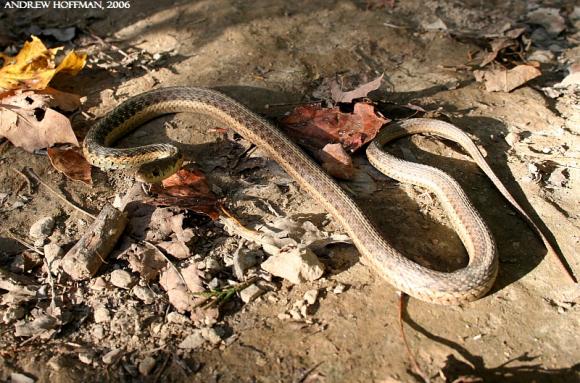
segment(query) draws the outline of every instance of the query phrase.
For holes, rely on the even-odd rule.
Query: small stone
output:
[[[113,271],[110,276],[110,283],[117,287],[127,289],[133,284],[133,279],[132,275],[128,272],[127,271],[118,269]]]
[[[49,236],[52,232],[54,228],[55,223],[53,217],[45,217],[36,221],[30,228],[29,234],[31,238],[36,239],[43,239]]]
[[[292,319],[297,320],[303,319],[302,318],[302,316],[299,310],[300,309],[294,308],[290,310],[289,313]]]
[[[303,247],[296,247],[287,252],[283,252],[277,255],[272,256],[261,264],[262,269],[276,276],[286,279],[295,284],[301,283],[305,281],[313,281],[321,277],[324,272],[324,266],[310,249]]]
[[[315,304],[318,297],[319,291],[318,289],[311,289],[313,290],[308,290],[304,295],[304,300],[309,304],[307,305],[311,305]]]
[[[277,315],[278,319],[283,320],[287,320],[291,318],[291,316],[287,313],[281,313]]]
[[[146,304],[152,304],[155,300],[155,294],[149,288],[142,286],[137,285],[133,287],[132,291],[135,296]]]
[[[222,266],[219,261],[214,258],[210,257],[207,257],[205,261],[205,270],[211,273],[213,273],[218,272],[222,270]]]
[[[108,365],[112,364],[118,361],[122,355],[123,351],[121,348],[112,350],[103,356],[102,359],[103,363],[107,364]]]
[[[190,322],[190,320],[185,316],[176,312],[170,312],[166,317],[167,323],[184,324]]]
[[[102,277],[98,277],[92,281],[93,282],[89,284],[89,288],[93,290],[100,291],[107,289],[108,285],[108,284],[104,278]]]
[[[155,366],[156,365],[156,361],[153,357],[147,356],[139,363],[138,369],[140,374],[144,376],[148,376]]]
[[[49,264],[53,262],[55,259],[60,258],[64,255],[64,251],[61,246],[60,246],[55,243],[49,243],[44,246],[44,254]]]
[[[252,284],[240,292],[240,297],[244,303],[248,303],[252,301],[264,293],[264,290],[263,290],[258,286],[256,284]]]
[[[93,363],[94,359],[94,354],[90,353],[79,353],[78,356],[79,360],[83,363],[89,365]]]
[[[233,267],[235,276],[240,280],[242,280],[245,273],[248,269],[256,265],[258,261],[258,257],[256,253],[257,252],[239,251],[234,254],[233,261]]]
[[[220,343],[222,339],[214,328],[207,328],[207,327],[201,329],[201,334],[204,339],[208,341],[213,345],[216,345]]]
[[[178,346],[179,348],[184,349],[195,349],[200,347],[204,344],[206,340],[202,337],[201,330],[197,329],[193,330],[192,334],[188,335]]]
[[[543,149],[542,147],[542,151],[544,154],[548,154],[551,153],[552,149],[549,147],[544,147]]]
[[[519,133],[513,132],[509,132],[505,137],[505,141],[511,146],[513,146],[521,140],[521,137]]]
[[[100,325],[95,325],[92,330],[92,334],[95,339],[98,340],[102,340],[105,336],[105,330],[103,326],[99,324]]]
[[[334,287],[333,292],[335,294],[340,294],[346,291],[347,286],[341,283],[339,283]]]
[[[103,306],[99,306],[95,308],[94,315],[94,319],[96,323],[100,323],[109,322],[111,318],[109,312],[107,308]]]
[[[211,289],[217,289],[221,286],[222,282],[217,278],[213,278],[208,284],[208,287]]]
[[[26,375],[19,373],[12,372],[10,376],[10,381],[13,383],[34,383],[35,381],[34,379]]]
[[[3,315],[2,318],[3,323],[8,324],[16,320],[22,319],[25,316],[26,312],[22,307],[18,306],[10,306],[5,310]]]

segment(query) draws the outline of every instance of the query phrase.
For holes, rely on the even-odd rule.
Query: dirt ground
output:
[[[578,9],[572,1],[404,1],[378,6],[379,1],[319,1],[240,0],[131,2],[129,10],[2,9],[0,33],[18,47],[36,25],[39,29],[77,27],[73,40],[56,44],[90,53],[87,67],[76,77],[55,79],[51,86],[87,97],[80,111],[69,116],[80,137],[95,121],[124,99],[154,87],[176,85],[215,87],[273,121],[327,91],[324,80],[343,74],[364,82],[384,73],[383,86],[373,95],[391,119],[387,106],[413,104],[462,128],[474,138],[498,176],[530,212],[542,220],[575,271],[580,274],[580,199],[580,118],[578,93],[568,89],[554,94],[553,86],[564,78],[569,64],[580,61]],[[400,336],[398,292],[364,263],[352,245],[331,245],[319,256],[327,271],[319,280],[294,285],[277,277],[271,280],[272,289],[247,305],[237,297],[220,308],[219,318],[194,321],[174,312],[158,282],[145,284],[155,295],[153,302],[146,303],[131,291],[109,284],[114,270],[130,270],[125,258],[113,254],[94,280],[79,283],[58,279],[56,288],[66,319],[50,336],[16,337],[14,326],[33,319],[47,302],[28,302],[20,316],[0,323],[0,381],[76,382],[81,381],[320,382],[420,382]],[[434,382],[580,382],[578,290],[532,232],[463,151],[445,141],[423,136],[401,140],[389,147],[392,153],[443,168],[458,179],[492,230],[499,250],[501,272],[491,293],[479,301],[459,306],[439,306],[410,299],[406,307],[405,332],[420,369]],[[208,176],[211,186],[242,223],[253,226],[288,216],[299,223],[310,221],[321,230],[340,233],[341,228],[272,161],[259,150],[244,156],[248,143],[238,138],[232,141],[215,132],[216,122],[204,117],[180,114],[152,122],[122,142],[126,145],[175,140]],[[8,230],[25,239],[37,219],[51,216],[57,224],[46,241],[69,249],[91,221],[41,187],[29,192],[16,171],[28,167],[73,202],[94,214],[133,184],[129,173],[93,171],[93,187],[68,180],[52,168],[46,156],[28,153],[5,142],[0,153],[0,226],[0,267],[8,269],[24,248],[4,233]],[[419,188],[400,184],[372,171],[360,153],[354,158],[361,176],[344,184],[389,240],[407,256],[442,270],[455,269],[466,263],[467,254],[436,200]],[[484,37],[526,21],[530,12],[541,7],[557,8],[566,19],[566,31],[550,37],[533,23],[531,51],[549,52],[541,67],[544,75],[511,92],[488,92],[465,65]],[[205,271],[208,283],[221,284],[232,278],[231,265],[222,259],[241,247],[265,254],[225,232],[220,223],[186,214],[186,224],[195,230],[196,240],[190,246],[198,264],[217,259],[217,270]],[[213,333],[200,347],[180,347],[184,339],[199,327]],[[311,289],[319,294],[304,316],[287,315]],[[50,291],[46,269],[38,268],[25,272]],[[516,132],[521,140],[509,143],[505,137]]]

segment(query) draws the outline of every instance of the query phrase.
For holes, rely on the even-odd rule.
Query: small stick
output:
[[[22,172],[15,168],[10,167],[10,169],[11,169],[23,178],[27,184],[29,193],[32,194],[32,185],[30,179]],[[20,192],[21,186],[17,192],[18,194],[19,190]]]
[[[62,194],[55,190],[41,179],[31,168],[27,168],[27,172],[38,182],[52,192],[52,193],[63,201],[70,206],[80,212],[88,216],[93,219],[93,220],[97,218],[96,216],[88,212],[77,206],[64,197]]]
[[[404,343],[405,348],[414,370],[426,383],[428,383],[431,381],[429,379],[419,366],[413,354],[412,353],[405,334],[404,329],[403,320],[403,316],[405,304],[405,300],[406,294],[400,291],[399,296],[399,323],[401,335]]]
[[[40,250],[32,246],[22,239],[16,236],[16,235],[9,231],[4,231],[7,235],[21,244],[30,250],[35,252],[44,257],[44,253]]]

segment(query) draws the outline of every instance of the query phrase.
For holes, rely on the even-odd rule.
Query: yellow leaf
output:
[[[27,41],[19,53],[13,57],[2,55],[4,62],[3,66],[0,70],[0,89],[5,91],[16,89],[32,89],[36,90],[45,89],[56,73],[61,72],[76,75],[84,66],[86,62],[86,53],[69,52],[57,67],[55,61],[56,54],[63,48],[61,47],[47,49],[40,39],[35,36],[31,36],[32,41]]]

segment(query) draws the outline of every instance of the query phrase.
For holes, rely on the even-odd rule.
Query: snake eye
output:
[[[158,169],[154,169],[152,172],[153,176],[158,177],[160,176],[160,173]]]

